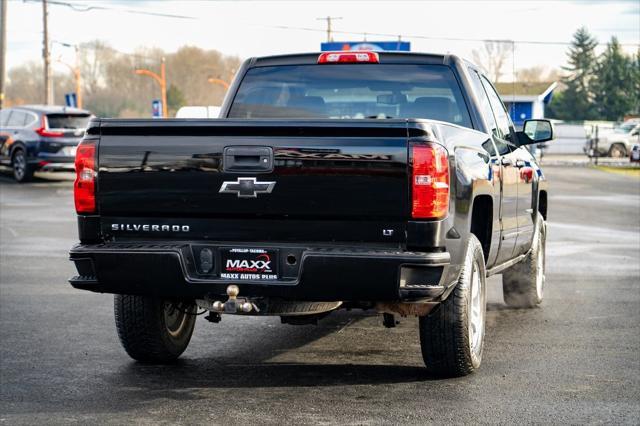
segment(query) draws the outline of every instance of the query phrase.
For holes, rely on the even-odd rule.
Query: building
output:
[[[495,86],[509,111],[513,122],[517,127],[521,127],[526,119],[530,119],[545,118],[545,106],[551,101],[554,91],[557,86],[557,82],[538,82],[534,83],[516,82],[508,83],[496,83]]]

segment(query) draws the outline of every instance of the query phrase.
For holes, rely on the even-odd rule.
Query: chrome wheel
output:
[[[13,167],[14,176],[16,180],[20,181],[24,179],[26,172],[27,164],[25,156],[22,150],[19,150],[14,154],[12,163]]]
[[[470,282],[469,313],[468,315],[469,319],[469,343],[471,352],[475,357],[480,358],[482,351],[482,347],[485,329],[485,314],[486,310],[485,297],[485,293],[482,287],[482,281],[479,274],[478,267],[474,262]]]
[[[611,148],[610,152],[610,156],[613,158],[619,158],[626,157],[626,152],[621,146],[615,145]]]
[[[168,334],[174,338],[179,338],[185,329],[188,323],[188,317],[191,313],[191,306],[183,303],[166,302],[164,308],[164,319]]]

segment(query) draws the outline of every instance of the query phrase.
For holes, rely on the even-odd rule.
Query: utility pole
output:
[[[4,108],[5,88],[6,62],[6,36],[7,32],[6,30],[7,0],[0,0],[0,109]]]
[[[319,20],[326,20],[327,22],[327,42],[331,42],[333,41],[332,30],[332,20],[340,20],[343,18],[341,17],[336,17],[326,16],[328,17],[318,18],[315,19]]]
[[[53,103],[51,75],[51,67],[50,50],[48,34],[48,21],[47,0],[42,0],[43,12],[43,49],[44,71],[44,87],[45,93],[44,100],[46,105],[52,105]]]
[[[75,65],[74,74],[76,85],[76,96],[77,106],[80,110],[83,106],[82,89],[82,85],[80,67],[79,47],[76,44],[75,49]]]

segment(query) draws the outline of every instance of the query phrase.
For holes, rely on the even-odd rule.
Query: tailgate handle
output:
[[[241,146],[224,147],[223,158],[223,172],[271,172],[273,169],[273,149],[269,147]]]

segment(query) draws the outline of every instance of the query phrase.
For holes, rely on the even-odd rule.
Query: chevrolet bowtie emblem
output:
[[[256,198],[258,193],[271,193],[276,183],[277,182],[259,182],[255,177],[245,178],[242,177],[237,179],[237,181],[224,181],[218,193],[229,193],[236,194],[238,198]]]

